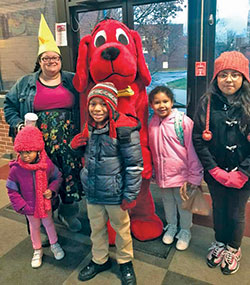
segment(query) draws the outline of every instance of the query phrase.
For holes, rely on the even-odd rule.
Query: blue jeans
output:
[[[192,225],[192,213],[186,210],[183,210],[181,206],[182,202],[179,191],[180,191],[180,187],[175,187],[173,188],[160,188],[163,203],[165,214],[166,220],[168,224],[175,225],[177,226],[178,221],[177,218],[177,211],[179,212],[180,220],[179,219],[180,228],[184,230],[188,230],[189,231]]]
[[[240,247],[243,236],[245,225],[245,212],[246,206],[250,193],[250,189],[245,189],[248,187],[244,187],[244,190],[240,189],[228,188],[218,183],[214,184],[209,183],[208,186],[212,198],[213,210],[213,217],[215,236],[216,241],[222,242],[232,247],[237,249]]]

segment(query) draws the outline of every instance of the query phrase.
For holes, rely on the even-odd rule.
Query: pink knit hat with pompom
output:
[[[19,131],[15,139],[14,144],[14,149],[16,152],[25,151],[41,151],[44,149],[44,145],[43,136],[41,132],[37,127],[31,126],[25,126],[24,128]]]

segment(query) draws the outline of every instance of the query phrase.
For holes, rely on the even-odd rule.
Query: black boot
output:
[[[135,273],[134,271],[132,262],[131,261],[123,264],[120,264],[120,268],[121,274],[122,284],[125,285],[136,285],[136,278]]]
[[[86,281],[91,279],[97,275],[99,273],[103,271],[107,270],[111,268],[112,264],[110,259],[108,259],[105,263],[100,265],[95,263],[96,262],[91,261],[88,265],[81,270],[78,276],[78,279],[81,281]]]
[[[75,202],[70,204],[60,203],[58,210],[58,220],[63,224],[72,232],[77,232],[81,231],[82,227],[80,220],[77,217],[79,213],[79,206],[77,202]]]

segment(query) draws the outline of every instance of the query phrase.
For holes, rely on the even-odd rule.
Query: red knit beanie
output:
[[[230,69],[235,70],[243,74],[247,81],[250,82],[249,73],[249,62],[247,58],[240,52],[236,51],[228,51],[230,52],[225,52],[220,55],[215,61],[214,66],[214,72],[213,77],[211,81],[213,81],[216,77],[219,72],[223,70]]]
[[[109,82],[103,82],[95,85],[90,91],[88,95],[87,104],[88,105],[89,105],[89,101],[94,97],[98,97],[102,99],[107,103],[108,103],[113,112],[116,111],[117,107],[117,94],[118,92],[113,83]]]
[[[90,91],[88,95],[87,102],[87,106],[89,106],[89,103],[92,98],[96,97],[100,98],[105,102],[108,109],[109,115],[109,133],[112,138],[116,138],[116,127],[114,119],[114,114],[117,109],[117,94],[118,92],[116,88],[113,83],[109,82],[103,82],[95,85]],[[86,123],[83,133],[84,137],[87,136],[88,138],[88,132],[87,125]]]
[[[25,151],[41,151],[44,149],[44,145],[43,136],[39,129],[37,127],[31,126],[25,126],[24,128],[19,131],[15,139],[14,144],[14,149],[16,152]]]

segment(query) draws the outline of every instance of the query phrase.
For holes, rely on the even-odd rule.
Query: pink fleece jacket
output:
[[[184,136],[184,142],[185,146],[182,146],[176,134],[174,126],[175,117],[177,110],[173,109],[170,115],[162,120],[158,115],[154,115],[149,124],[149,145],[151,150],[157,185],[162,188],[178,187],[183,185],[184,182],[189,182],[196,185],[200,185],[203,175],[203,170],[200,162],[196,154],[192,141],[192,137],[193,121],[185,115],[183,120]]]

